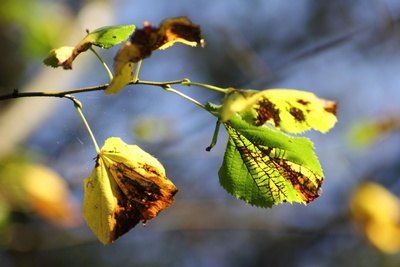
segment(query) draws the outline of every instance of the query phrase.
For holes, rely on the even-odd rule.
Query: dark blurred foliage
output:
[[[308,206],[284,204],[265,210],[247,205],[229,195],[219,186],[217,173],[222,160],[226,134],[222,133],[216,147],[209,153],[204,151],[211,140],[215,119],[193,105],[157,88],[141,86],[127,88],[116,96],[106,97],[100,92],[77,95],[84,107],[84,111],[100,145],[108,136],[120,136],[126,143],[136,143],[155,156],[164,164],[168,176],[180,190],[176,196],[176,202],[144,227],[138,226],[108,247],[101,245],[85,225],[71,229],[54,226],[30,213],[15,212],[7,221],[7,239],[1,241],[0,266],[290,266],[400,266],[400,254],[384,254],[372,245],[353,221],[349,211],[349,200],[353,191],[362,180],[376,181],[396,195],[400,196],[400,153],[398,128],[394,128],[383,139],[355,151],[347,136],[348,128],[366,118],[399,117],[400,85],[398,71],[400,67],[399,42],[400,5],[395,1],[356,0],[318,1],[167,1],[104,1],[116,24],[133,23],[139,25],[146,20],[157,25],[163,18],[185,15],[201,26],[206,45],[204,49],[175,46],[165,51],[158,51],[145,60],[139,79],[160,81],[185,78],[219,86],[259,89],[285,87],[311,91],[322,97],[339,101],[338,125],[327,135],[310,133],[326,175],[322,196]],[[82,181],[94,165],[95,152],[88,136],[71,104],[64,101],[46,122],[32,133],[21,146],[41,155],[41,161],[65,177],[77,198],[82,199]],[[0,17],[1,56],[0,87],[9,89],[22,84],[21,77],[27,84],[41,63],[26,54],[44,58],[51,44],[63,45],[54,40],[46,43],[38,53],[20,51],[29,33],[20,30],[24,24],[17,20],[3,21]],[[88,69],[80,69],[78,59],[73,69],[86,73],[77,83],[77,87],[107,83],[107,76],[97,63]],[[200,89],[183,87],[178,88],[202,102],[211,101],[218,104],[221,95]],[[71,1],[55,1],[69,7],[71,20],[78,18],[81,9],[98,1]],[[154,122],[155,135],[152,141],[135,134],[142,119]],[[112,62],[115,50],[101,52],[107,62]],[[45,11],[48,1],[36,1]],[[34,22],[38,17],[25,15],[26,20]]]

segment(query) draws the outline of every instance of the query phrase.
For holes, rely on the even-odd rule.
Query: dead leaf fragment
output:
[[[122,84],[125,76],[121,74],[126,68],[126,64],[130,63],[134,63],[146,58],[150,57],[153,51],[159,49],[165,49],[173,45],[174,43],[179,42],[192,46],[196,46],[197,44],[204,45],[204,41],[201,37],[201,33],[200,26],[192,23],[190,20],[185,17],[177,17],[163,20],[158,27],[153,27],[147,22],[144,23],[144,27],[141,29],[137,29],[131,37],[131,41],[125,43],[118,52],[115,58],[114,67],[115,76],[113,80],[114,84]],[[113,85],[105,90],[106,94],[113,94],[119,92],[128,82],[121,87]]]
[[[141,29],[137,29],[132,36],[130,42],[126,43],[117,54],[115,61],[116,67],[115,65],[116,70],[119,69],[117,65],[121,62],[127,60],[134,63],[150,56],[153,50],[164,49],[171,46],[176,42],[181,42],[191,46],[195,46],[204,42],[201,36],[200,26],[192,23],[190,20],[185,17],[178,17],[176,18],[171,18],[163,20],[158,27],[153,27],[147,22],[144,23],[144,27]]]
[[[51,67],[56,68],[63,65],[63,64],[68,58],[72,57],[73,51],[74,51],[74,47],[70,46],[62,46],[64,47],[57,48],[50,51],[47,57],[43,60],[44,64]]]

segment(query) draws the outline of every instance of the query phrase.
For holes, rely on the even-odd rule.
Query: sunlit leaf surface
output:
[[[221,109],[221,117],[222,121],[228,120],[233,114],[238,113],[249,123],[258,126],[268,124],[272,125],[276,128],[291,133],[301,133],[310,129],[314,129],[324,133],[333,127],[337,120],[336,115],[336,102],[319,98],[312,93],[304,91],[285,89],[269,89],[264,91],[246,90],[234,90],[224,99]]]
[[[118,92],[124,88],[128,83],[132,81],[133,77],[132,70],[133,72],[133,67],[134,63],[129,62],[123,66],[121,70],[118,71],[109,85],[105,91],[106,94],[114,94]]]
[[[267,207],[284,202],[297,202],[305,204],[311,202],[320,195],[320,189],[323,179],[323,173],[319,163],[313,151],[313,145],[309,139],[300,137],[292,137],[267,127],[257,127],[249,124],[238,116],[234,116],[224,124],[229,134],[229,138],[222,166],[219,172],[220,183],[229,193],[253,205]]]
[[[86,178],[84,182],[85,193],[83,207],[83,213],[87,223],[102,243],[107,244],[111,243],[119,237],[127,232],[139,222],[145,222],[157,216],[160,211],[169,206],[174,202],[173,195],[178,191],[171,181],[166,178],[164,169],[159,161],[146,152],[134,145],[128,145],[118,138],[109,138],[106,141],[97,158],[96,165],[90,177]]]

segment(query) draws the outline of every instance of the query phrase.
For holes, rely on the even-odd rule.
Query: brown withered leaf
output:
[[[127,83],[123,84],[120,80],[124,77],[121,73],[125,68],[126,64],[130,63],[134,63],[146,58],[150,57],[153,51],[159,49],[165,49],[173,45],[174,43],[179,42],[192,46],[196,46],[197,44],[204,45],[204,41],[201,36],[200,26],[192,23],[187,17],[177,17],[163,20],[158,27],[153,27],[147,22],[144,23],[144,27],[141,29],[137,29],[131,37],[130,41],[125,43],[118,52],[115,58],[114,69],[115,77],[110,85],[106,90],[106,94],[113,94],[119,92]]]
[[[149,22],[145,22],[143,29],[137,29],[131,37],[131,40],[124,45],[118,53],[115,60],[115,64],[118,65],[119,61],[123,62],[127,60],[134,63],[150,56],[152,52],[157,49],[165,49],[171,46],[176,42],[181,42],[191,46],[195,46],[198,44],[203,44],[204,42],[201,36],[200,26],[192,23],[187,17],[177,17],[163,20],[158,27],[151,26]]]

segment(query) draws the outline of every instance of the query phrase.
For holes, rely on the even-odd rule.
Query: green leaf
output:
[[[323,172],[318,160],[313,151],[313,144],[309,139],[302,137],[292,137],[268,127],[257,127],[249,124],[236,115],[232,117],[229,121],[224,123],[229,135],[228,142],[224,157],[223,163],[219,172],[220,183],[228,192],[236,197],[256,206],[267,207],[284,202],[297,202],[306,204],[312,201],[320,195],[320,189],[323,179]]]
[[[270,89],[262,91],[248,90],[238,90],[232,89],[223,102],[220,113],[222,121],[227,121],[234,113],[239,113],[244,120],[253,125],[260,126],[267,124],[273,125],[276,128],[291,133],[300,133],[312,129],[314,129],[324,133],[333,127],[337,120],[336,115],[336,102],[318,98],[312,93],[304,91],[285,89]]]
[[[217,105],[210,102],[207,102],[204,107],[205,109],[213,115],[217,117],[219,117],[219,116],[221,105]]]
[[[82,40],[83,43],[87,42],[102,48],[108,49],[124,41],[133,33],[135,29],[135,25],[129,24],[130,25],[125,25],[109,26],[100,28],[93,31],[88,34],[85,39]]]

